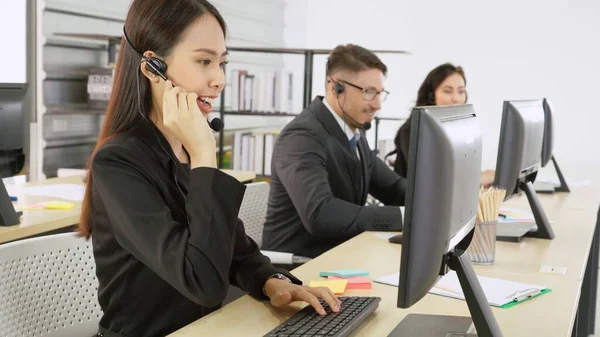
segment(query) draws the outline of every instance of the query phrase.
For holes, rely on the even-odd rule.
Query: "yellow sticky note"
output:
[[[63,210],[67,210],[71,209],[75,206],[74,203],[68,202],[56,201],[52,201],[44,204],[44,208],[47,209]]]
[[[340,279],[342,280],[337,280],[317,281],[313,281],[308,285],[311,287],[326,287],[330,289],[334,294],[342,294],[345,292],[348,281],[347,279]]]

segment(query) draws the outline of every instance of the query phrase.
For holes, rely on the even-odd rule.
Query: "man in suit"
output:
[[[267,215],[263,233],[263,249],[293,253],[300,256],[315,257],[366,230],[378,230],[397,231],[402,230],[402,215],[399,206],[404,205],[405,180],[387,167],[370,149],[364,134],[388,93],[383,87],[383,81],[387,71],[385,64],[372,52],[358,45],[338,45],[330,54],[327,61],[326,95],[318,97],[297,117],[282,130],[274,146],[272,162],[272,180]],[[387,206],[365,206],[368,193]]]

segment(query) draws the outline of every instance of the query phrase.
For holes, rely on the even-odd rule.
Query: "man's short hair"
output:
[[[327,76],[328,76],[337,71],[349,71],[355,73],[366,70],[373,69],[380,69],[385,77],[387,73],[387,66],[381,61],[377,55],[369,50],[358,45],[350,44],[345,45],[339,45],[332,50],[327,60],[326,71]]]

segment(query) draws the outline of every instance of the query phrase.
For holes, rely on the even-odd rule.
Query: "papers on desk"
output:
[[[399,273],[394,273],[394,274],[383,276],[375,279],[372,281],[379,283],[393,286],[398,287],[399,285]]]
[[[55,184],[51,185],[46,185],[27,187],[22,190],[25,195],[38,196],[43,196],[68,200],[75,201],[82,201],[84,197],[85,190],[85,186],[81,184]]]
[[[480,284],[490,305],[504,308],[508,308],[531,298],[541,295],[551,290],[543,286],[520,283],[482,276],[477,276]],[[461,288],[455,271],[451,271],[441,278],[429,292],[433,294],[464,300],[464,295]],[[375,279],[374,282],[395,286],[397,287],[399,283],[399,273],[396,273]]]
[[[477,277],[482,288],[490,305],[498,307],[509,307],[532,298],[540,295],[549,291],[546,287],[542,286],[515,282],[481,276],[478,275]],[[455,271],[451,271],[441,278],[437,283],[429,292],[438,295],[464,300],[464,295]]]
[[[592,181],[590,180],[581,180],[566,178],[566,182],[569,187],[583,187],[592,185]],[[554,178],[540,178],[536,179],[536,184],[537,182],[542,183],[548,183],[558,187],[559,186],[561,185],[560,180],[556,177],[552,177]]]
[[[535,219],[533,213],[526,211],[510,207],[505,206],[501,206],[499,211],[500,215],[498,218],[498,223],[512,223],[516,222],[521,223],[535,223]]]

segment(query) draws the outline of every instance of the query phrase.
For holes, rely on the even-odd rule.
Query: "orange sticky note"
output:
[[[346,279],[340,279],[338,280],[317,281],[313,281],[308,285],[311,287],[326,287],[330,289],[334,294],[343,294],[345,291],[348,284],[348,280]]]
[[[343,279],[348,281],[348,283],[346,289],[372,289],[372,281],[368,277],[364,277],[360,276],[361,277],[342,278],[334,276],[330,276],[329,275],[328,280],[341,280]]]

